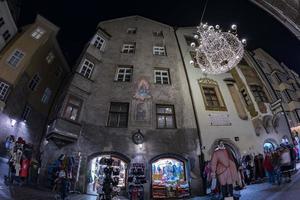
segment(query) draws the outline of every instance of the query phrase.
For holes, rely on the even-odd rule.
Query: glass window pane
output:
[[[174,128],[175,127],[174,124],[173,116],[166,116],[166,127],[169,128]]]
[[[118,125],[118,114],[114,113],[110,113],[109,118],[109,124],[108,125],[113,127],[117,127]]]
[[[165,117],[160,115],[158,115],[157,118],[158,119],[157,124],[158,128],[164,128],[165,126]]]

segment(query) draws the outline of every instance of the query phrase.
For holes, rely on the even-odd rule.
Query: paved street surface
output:
[[[251,185],[242,191],[242,195],[241,200],[294,200],[300,200],[300,171],[292,177],[293,179],[291,183],[286,183],[279,186],[273,186],[267,183],[257,184]],[[47,190],[43,189],[26,187],[22,186],[11,186],[9,187],[4,184],[4,176],[7,172],[7,166],[5,162],[0,158],[0,200],[54,200],[54,194]],[[96,200],[96,196],[84,195],[71,195],[70,198],[72,200]],[[193,200],[209,200],[209,197],[196,197],[198,198],[193,198]]]

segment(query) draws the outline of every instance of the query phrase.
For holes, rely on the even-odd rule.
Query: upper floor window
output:
[[[156,105],[156,110],[157,124],[157,128],[176,128],[175,118],[175,114],[174,107],[173,105]]]
[[[20,63],[24,56],[24,53],[19,50],[15,50],[12,54],[8,60],[8,64],[9,64],[14,67],[15,67]]]
[[[4,17],[0,17],[0,29],[5,23],[5,22],[3,18]]]
[[[5,100],[6,97],[8,93],[9,89],[9,85],[1,81],[0,82],[0,100]]]
[[[50,64],[52,63],[55,57],[54,53],[53,52],[49,52],[46,58],[47,63]]]
[[[79,117],[79,113],[81,109],[82,104],[82,100],[74,96],[70,95],[68,98],[65,108],[64,112],[63,113],[63,117],[70,120],[77,121]]]
[[[108,126],[113,127],[127,127],[128,119],[129,103],[111,102],[109,114],[108,121]]]
[[[38,74],[35,74],[31,80],[29,84],[29,88],[33,91],[35,90],[39,83],[41,78],[40,77]]]
[[[205,78],[203,78],[199,80],[199,83],[203,98],[206,110],[222,111],[226,111],[227,109],[224,102],[222,95],[218,86],[217,82],[211,79]]]
[[[153,55],[157,55],[164,56],[166,55],[166,51],[164,46],[153,46]]]
[[[88,78],[90,78],[94,67],[94,63],[93,63],[90,61],[86,59],[85,59],[82,65],[79,73],[85,77]]]
[[[196,58],[196,52],[194,51],[190,51],[190,55],[192,59],[194,64],[192,65],[195,67],[199,67],[199,65]]]
[[[11,36],[11,35],[7,29],[2,35],[5,41],[7,41]]]
[[[117,70],[117,74],[116,75],[115,80],[121,82],[130,82],[131,80],[133,70],[132,66],[119,66]]]
[[[154,71],[154,82],[157,84],[170,84],[169,70],[167,69],[157,69],[155,70]]]
[[[243,98],[246,104],[247,105],[251,105],[252,103],[252,102],[246,90],[244,89],[242,89],[241,92]]]
[[[40,27],[38,27],[32,32],[31,36],[35,39],[39,39],[45,34],[45,30]]]
[[[42,97],[41,101],[42,103],[47,104],[49,102],[52,92],[49,88],[46,88]]]
[[[259,102],[268,102],[267,96],[266,96],[265,92],[264,92],[262,87],[257,85],[251,85],[250,88],[254,96],[256,101]]]
[[[164,37],[163,32],[164,31],[153,31],[153,36],[156,37]]]
[[[25,121],[28,119],[32,109],[29,105],[26,105],[21,116],[21,119]]]
[[[137,28],[128,28],[127,31],[128,34],[136,34],[137,30]]]
[[[135,53],[135,43],[125,43],[124,45],[123,43],[122,52],[123,53],[129,53],[127,54],[131,53],[131,54]]]
[[[186,35],[184,36],[186,41],[186,42],[188,46],[192,45],[190,44],[194,42],[196,45],[197,47],[199,45],[198,40],[193,37],[193,36]]]
[[[92,42],[95,47],[100,50],[104,50],[105,44],[105,40],[104,38],[97,34],[96,34]]]

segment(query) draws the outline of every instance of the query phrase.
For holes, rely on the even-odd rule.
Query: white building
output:
[[[8,5],[6,0],[2,1],[0,1],[0,52],[4,47],[13,37],[17,32],[17,27],[15,23],[14,19],[11,13]]]

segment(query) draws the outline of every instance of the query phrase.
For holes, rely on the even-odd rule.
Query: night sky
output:
[[[73,66],[85,44],[95,33],[98,22],[105,20],[133,15],[140,15],[169,25],[181,27],[188,26],[195,26],[199,24],[205,2],[204,0],[164,0],[132,1],[128,0],[124,1],[78,0],[23,0],[20,20],[19,24],[22,26],[33,22],[37,13],[43,16],[61,28],[58,37],[59,42],[71,66]],[[204,16],[203,21],[213,25],[218,24],[224,29],[229,28],[232,23],[238,24],[238,34],[248,40],[247,49],[263,48],[279,61],[286,63],[291,68],[300,73],[300,42],[293,34],[274,18],[269,15],[269,14],[247,0],[208,0],[207,8]]]

